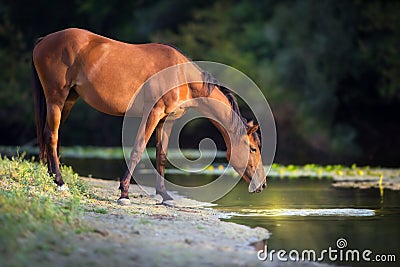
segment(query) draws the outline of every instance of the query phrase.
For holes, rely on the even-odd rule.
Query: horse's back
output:
[[[35,62],[41,59],[49,59],[57,56],[51,56],[62,53],[62,63],[69,66],[73,63],[72,59],[64,57],[73,55],[78,56],[78,55],[85,56],[92,50],[98,48],[107,47],[110,52],[114,52],[114,55],[120,54],[119,58],[120,62],[127,60],[139,60],[142,55],[143,61],[156,58],[160,62],[164,61],[166,64],[179,63],[178,61],[188,61],[181,53],[171,46],[157,43],[139,44],[130,44],[108,38],[83,29],[75,28],[67,29],[52,33],[40,39],[33,51],[33,58]],[[123,57],[126,52],[137,56],[133,58]],[[178,55],[181,60],[176,60],[173,62],[168,62]]]
[[[188,61],[188,59],[175,49],[167,45],[159,44],[144,44],[134,45],[114,40],[80,29],[72,28],[46,35],[36,46],[33,53],[33,59],[42,83],[45,82],[44,86],[46,97],[54,94],[48,92],[52,90],[58,90],[62,98],[67,98],[66,94],[71,86],[91,106],[100,111],[114,115],[123,115],[137,92],[148,78],[166,68]]]

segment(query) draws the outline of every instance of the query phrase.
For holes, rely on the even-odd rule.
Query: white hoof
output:
[[[130,200],[125,198],[121,198],[120,199],[119,198],[117,202],[119,205],[126,206],[127,206],[131,204]]]
[[[63,186],[58,186],[58,191],[68,191],[68,186],[65,184],[61,185]]]

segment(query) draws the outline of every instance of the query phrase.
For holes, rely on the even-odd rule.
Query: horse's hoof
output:
[[[160,195],[162,198],[162,202],[173,200],[173,198],[166,192],[157,192],[156,195]]]
[[[117,203],[122,206],[127,206],[131,204],[130,200],[127,198],[122,198],[118,199]]]
[[[58,186],[58,191],[68,191],[68,186],[66,184],[62,184],[64,185]]]
[[[171,208],[177,207],[177,202],[175,200],[171,199],[169,200],[163,200],[162,203],[163,205],[169,207],[173,207]]]

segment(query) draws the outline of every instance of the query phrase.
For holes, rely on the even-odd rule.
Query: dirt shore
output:
[[[65,237],[65,242],[71,243],[71,250],[63,253],[48,255],[44,262],[51,263],[57,262],[57,266],[211,266],[326,266],[309,262],[262,262],[257,259],[255,244],[262,248],[263,242],[258,242],[269,238],[270,234],[265,228],[253,228],[228,222],[223,222],[219,218],[225,214],[207,207],[179,207],[179,203],[185,203],[186,199],[178,200],[178,207],[169,207],[158,204],[159,200],[151,196],[147,196],[138,186],[131,186],[131,206],[122,206],[115,204],[118,197],[118,182],[84,178],[93,189],[94,198],[84,203],[85,211],[80,223],[92,230],[75,235]]]

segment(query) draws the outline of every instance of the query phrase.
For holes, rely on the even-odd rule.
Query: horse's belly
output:
[[[117,88],[109,89],[98,90],[90,86],[85,88],[77,85],[76,90],[80,97],[88,104],[95,109],[99,111],[110,115],[119,116],[123,116],[126,114],[133,117],[141,117],[143,113],[143,109],[144,103],[143,94],[135,92],[122,92],[117,90]]]

